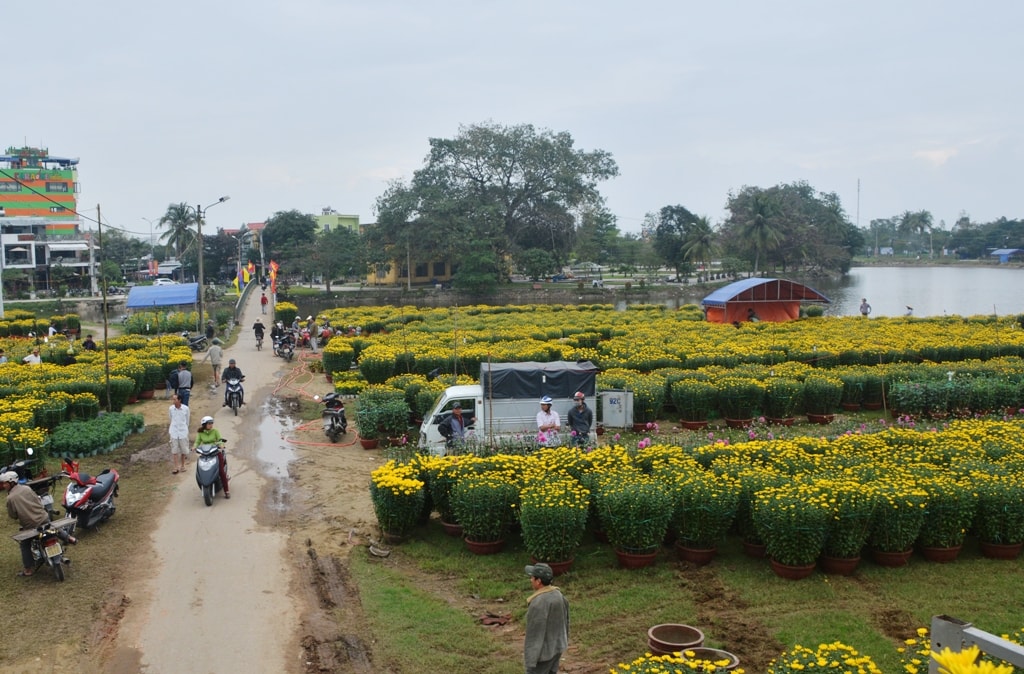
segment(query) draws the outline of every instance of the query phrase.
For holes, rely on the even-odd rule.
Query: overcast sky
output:
[[[838,193],[851,221],[860,223],[923,208],[950,227],[963,210],[976,222],[1022,217],[1024,3],[1008,0],[979,3],[916,0],[839,2],[552,1],[266,0],[178,0],[166,2],[52,0],[48,3],[4,2],[0,11],[6,42],[1,146],[43,145],[54,155],[79,158],[80,206],[87,217],[101,204],[104,223],[145,234],[172,202],[207,205],[228,194],[232,199],[208,212],[208,228],[234,228],[290,208],[313,214],[327,207],[374,222],[374,202],[391,179],[408,178],[423,164],[431,138],[452,138],[462,126],[491,120],[502,125],[526,124],[572,134],[578,149],[608,151],[619,164],[620,176],[600,185],[622,232],[638,232],[645,213],[676,203],[720,223],[730,190],[804,180],[819,191]]]

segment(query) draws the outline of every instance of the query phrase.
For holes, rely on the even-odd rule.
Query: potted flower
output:
[[[395,446],[402,444],[402,440],[407,432],[409,423],[409,407],[402,399],[395,399],[384,402],[378,409],[378,429],[388,438],[391,445]]]
[[[658,546],[664,539],[672,513],[672,496],[660,481],[650,476],[636,472],[622,472],[616,474],[616,481],[603,482],[598,502],[601,524],[622,565],[626,568],[638,568],[653,563]]]
[[[1014,558],[1020,553],[1024,537],[1024,485],[1013,475],[984,473],[976,470],[971,476],[972,481],[976,484],[979,496],[977,512],[974,527],[980,542],[982,553],[986,556],[996,558]]]
[[[393,459],[371,473],[371,499],[380,528],[383,534],[394,542],[406,536],[416,524],[422,512],[426,496],[423,481],[418,478],[418,468],[411,464],[398,464]]]
[[[740,497],[740,482],[734,478],[697,469],[674,471],[667,474],[662,472],[658,475],[672,490],[675,500],[673,520],[676,526],[677,541],[676,546],[680,558],[698,564],[707,564],[713,557],[718,544],[724,539],[736,516]]]
[[[832,376],[815,374],[807,377],[804,381],[804,405],[808,420],[814,423],[830,423],[834,418],[834,413],[840,402],[844,385],[840,379]]]
[[[520,522],[524,545],[534,560],[549,563],[557,573],[566,570],[571,564],[586,527],[590,498],[590,492],[575,479],[566,475],[557,475],[525,487],[520,494]]]
[[[821,644],[815,649],[797,645],[787,651],[768,664],[767,674],[803,674],[808,671],[835,672],[850,672],[850,663],[855,662],[858,671],[871,672],[881,671],[869,656],[860,653],[855,649],[838,641],[826,644]]]
[[[381,432],[378,430],[379,422],[379,410],[377,407],[360,404],[357,409],[355,415],[358,434],[361,443],[364,449],[371,449],[376,447]]]
[[[843,409],[849,411],[855,411],[859,410],[864,397],[864,379],[863,375],[855,371],[851,371],[843,374],[839,377],[843,384],[840,404]]]
[[[928,502],[917,542],[924,557],[931,561],[949,562],[955,560],[961,548],[968,529],[973,521],[978,502],[972,487],[965,479],[957,480],[947,474],[921,480],[920,484],[928,494]]]
[[[671,382],[670,389],[673,402],[680,415],[682,426],[690,430],[697,430],[706,426],[708,414],[717,407],[717,397],[718,389],[712,382],[692,377],[688,377]]]
[[[745,377],[727,377],[718,382],[718,407],[721,414],[730,426],[748,426],[756,410],[761,409],[764,387],[762,383],[754,379]]]
[[[797,579],[810,575],[824,546],[830,513],[827,499],[817,487],[799,483],[791,483],[776,487],[767,487],[756,494],[754,502],[753,519],[759,534],[766,543],[767,554],[771,561],[773,570],[782,577]]]
[[[846,575],[853,572],[860,560],[860,555],[870,533],[875,497],[869,486],[855,480],[830,480],[822,483],[830,495],[831,515],[820,562],[823,572]]]
[[[492,471],[468,472],[461,475],[451,491],[451,504],[456,520],[462,525],[467,547],[476,554],[493,554],[503,549],[507,530],[513,518],[513,509],[516,505],[518,494],[517,486],[508,480],[504,474]]]
[[[882,409],[884,397],[884,380],[882,376],[876,372],[869,370],[863,375],[863,394],[862,405],[865,409],[872,410]]]
[[[874,482],[873,487],[877,494],[876,505],[872,520],[869,542],[875,561],[885,566],[902,566],[906,564],[912,551],[912,545],[917,538],[924,520],[928,499],[928,493],[917,485],[910,476],[904,475]]]
[[[459,471],[459,464],[455,463],[451,457],[441,457],[432,456],[420,458],[429,475],[428,486],[434,510],[438,513],[443,527],[449,535],[462,535],[461,525],[458,525],[451,502],[451,492],[458,479]]]
[[[665,397],[665,387],[663,378],[649,376],[640,378],[632,382],[633,394],[633,419],[634,425],[644,424],[657,421],[664,407]]]
[[[769,380],[766,385],[764,399],[764,414],[770,422],[783,425],[792,425],[794,416],[803,403],[803,387],[799,381],[783,377],[777,377]]]

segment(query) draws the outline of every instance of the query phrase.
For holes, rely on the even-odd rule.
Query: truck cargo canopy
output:
[[[579,390],[589,398],[596,395],[596,381],[597,367],[589,361],[572,362],[564,361],[545,362],[487,363],[481,364],[480,380],[485,398],[499,399],[510,398],[540,398],[548,395],[554,399],[570,399]]]

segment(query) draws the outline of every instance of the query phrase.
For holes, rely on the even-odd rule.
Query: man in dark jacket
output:
[[[229,359],[228,367],[223,370],[221,378],[222,382],[226,383],[232,379],[237,379],[239,382],[244,381],[244,376],[236,364],[236,359]],[[228,406],[228,387],[225,385],[225,394],[223,406]],[[244,398],[244,389],[240,390],[241,404],[245,405]]]
[[[593,422],[593,413],[586,404],[583,392],[577,392],[574,396],[574,407],[567,413],[567,421],[572,434],[573,441],[577,446],[584,447],[589,443],[589,435]]]
[[[553,578],[553,571],[549,565],[542,563],[524,567],[526,574],[530,576],[533,593],[527,600],[528,605],[524,651],[525,674],[557,674],[561,657],[568,645],[569,623],[569,603],[556,586],[551,585]]]

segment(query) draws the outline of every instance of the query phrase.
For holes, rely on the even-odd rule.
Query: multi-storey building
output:
[[[80,233],[76,196],[78,192],[77,169],[78,159],[51,157],[48,150],[26,146],[8,148],[0,158],[0,244],[3,269],[24,269],[32,292],[55,289],[54,267],[60,269],[59,282],[90,289],[94,257],[91,241]]]

